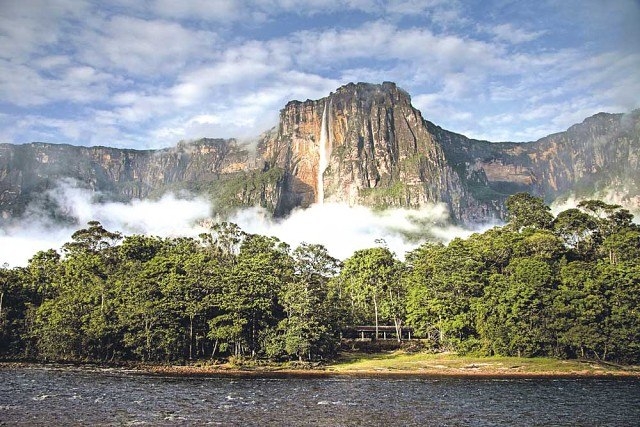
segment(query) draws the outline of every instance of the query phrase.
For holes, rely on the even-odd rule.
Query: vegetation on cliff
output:
[[[427,242],[408,254],[403,262],[383,245],[358,251],[343,262],[333,259],[321,245],[305,244],[293,249],[276,238],[245,233],[232,223],[220,223],[198,238],[165,238],[137,235],[125,236],[106,230],[97,221],[76,232],[60,253],[53,250],[36,253],[25,268],[0,268],[0,354],[6,358],[25,357],[50,360],[119,361],[123,360],[170,361],[224,357],[249,357],[279,360],[320,360],[335,356],[345,326],[365,324],[410,327],[428,348],[483,355],[576,357],[625,362],[640,362],[640,227],[632,222],[633,216],[624,209],[592,199],[554,217],[541,200],[522,192],[508,198],[509,223],[446,245]]]

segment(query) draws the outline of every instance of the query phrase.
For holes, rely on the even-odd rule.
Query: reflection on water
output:
[[[444,426],[545,425],[588,426],[601,425],[624,426],[638,425],[640,418],[640,379],[512,379],[504,380],[469,378],[352,378],[340,377],[318,378],[185,378],[148,376],[113,370],[32,368],[0,369],[0,425],[261,425],[311,425],[315,426],[394,425],[411,426],[440,425]]]

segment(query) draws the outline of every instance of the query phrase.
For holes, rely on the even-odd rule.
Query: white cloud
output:
[[[506,23],[485,29],[495,36],[497,40],[507,42],[513,44],[519,44],[529,42],[535,40],[544,35],[546,31],[543,30],[539,31],[528,31],[522,28],[517,27],[510,23]]]
[[[97,220],[108,230],[122,232],[126,235],[135,234],[153,235],[163,237],[196,236],[205,231],[204,225],[212,212],[209,202],[198,198],[180,198],[174,195],[166,195],[158,200],[135,200],[129,203],[97,203],[93,201],[95,193],[79,187],[72,181],[60,181],[58,186],[48,192],[48,196],[54,199],[66,214],[77,219],[78,226],[62,227],[48,219],[43,209],[37,204],[30,205],[24,219],[18,224],[0,231],[3,243],[0,247],[0,263],[8,262],[12,266],[26,264],[27,260],[39,250],[60,249],[63,244],[71,240],[71,236],[76,229],[83,227],[88,221]],[[275,236],[294,247],[303,242],[324,244],[333,256],[345,259],[356,250],[376,246],[376,239],[384,239],[389,248],[402,258],[407,251],[414,249],[426,238],[447,242],[456,237],[466,237],[473,232],[448,224],[447,206],[435,205],[418,210],[394,209],[377,213],[365,207],[351,207],[341,204],[312,205],[309,209],[294,211],[288,218],[273,220],[261,207],[242,210],[230,219],[247,232]],[[408,235],[415,236],[415,240],[408,240]]]
[[[196,0],[186,1],[156,0],[152,2],[152,10],[161,15],[168,18],[194,18],[210,20],[220,22],[230,21],[241,18],[243,14],[242,1],[230,0]]]
[[[78,57],[88,63],[109,69],[122,70],[146,79],[155,75],[171,74],[180,70],[189,62],[198,62],[209,56],[215,47],[217,36],[214,32],[184,28],[180,23],[163,20],[151,20],[117,15],[98,23],[95,28],[89,28],[81,35],[82,41],[78,43],[82,49]]]
[[[419,210],[393,209],[381,212],[376,212],[362,206],[350,207],[344,204],[325,204],[297,210],[283,220],[272,220],[264,210],[257,208],[243,210],[231,219],[247,232],[275,236],[295,247],[302,242],[323,244],[333,256],[343,259],[353,254],[355,250],[377,246],[376,240],[383,238],[390,249],[403,258],[406,252],[416,248],[426,235],[430,235],[432,239],[448,242],[454,238],[468,236],[473,232],[447,224],[448,215],[444,206],[436,205]],[[424,237],[415,242],[407,240],[407,234],[418,234]]]
[[[0,22],[0,58],[9,59],[16,62],[24,62],[37,53],[42,52],[45,47],[58,43],[65,35],[69,21],[83,15],[87,10],[87,2],[80,0],[31,0],[27,1],[3,1],[1,5]]]
[[[77,187],[73,182],[63,181],[48,193],[68,215],[77,219],[79,225],[65,227],[51,222],[39,206],[33,204],[28,207],[25,217],[19,224],[0,230],[0,234],[3,243],[0,247],[0,264],[6,262],[13,266],[22,265],[39,250],[55,249],[59,250],[64,243],[69,242],[74,231],[85,226],[88,221],[97,220],[110,231],[119,231],[125,234],[141,234],[165,237],[190,236],[195,237],[206,229],[199,225],[200,221],[210,216],[211,209],[209,203],[200,199],[180,199],[173,195],[167,195],[159,200],[135,200],[130,203],[109,203],[99,204],[92,201],[95,194],[89,190]]]
[[[491,2],[481,9],[463,2],[350,0],[297,2],[290,0],[260,0],[171,2],[162,0],[134,4],[121,0],[103,3],[66,0],[40,1],[4,3],[0,23],[0,112],[6,115],[0,135],[9,135],[12,141],[25,142],[41,136],[73,143],[148,147],[172,145],[179,139],[203,136],[224,137],[256,135],[276,124],[278,111],[289,99],[317,99],[349,81],[395,81],[411,94],[428,119],[451,130],[470,133],[471,137],[499,136],[503,139],[534,139],[543,135],[529,132],[558,131],[570,126],[571,114],[557,109],[578,106],[574,111],[589,115],[604,109],[627,110],[640,107],[640,57],[627,39],[640,31],[630,23],[639,18],[638,5],[621,1],[609,9],[590,0],[567,21],[576,4],[537,4],[511,14]],[[43,125],[27,119],[40,116]],[[585,10],[600,14],[590,18]],[[217,120],[192,120],[209,116]],[[540,20],[523,19],[540,15]],[[566,28],[554,24],[566,21]]]
[[[625,209],[628,209],[634,215],[633,222],[639,225],[640,221],[640,196],[629,197],[629,188],[605,188],[593,195],[591,199],[601,200],[606,203],[611,204],[618,205]],[[555,200],[550,206],[552,214],[556,215],[565,210],[576,208],[580,202],[587,199],[576,197],[573,193],[561,198]]]
[[[324,14],[359,12],[375,17],[394,16],[414,16],[423,14],[427,12],[435,14],[446,12],[450,15],[457,9],[456,2],[441,0],[395,0],[390,2],[377,0],[309,0],[302,2],[298,0],[194,0],[187,2],[177,2],[169,0],[156,0],[150,3],[149,11],[167,18],[207,20],[224,25],[228,25],[240,21],[247,21],[253,24],[272,20],[282,13],[288,13],[306,17],[313,17]]]

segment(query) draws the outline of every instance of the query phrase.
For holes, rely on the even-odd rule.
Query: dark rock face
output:
[[[424,119],[419,111],[412,107],[409,95],[392,83],[386,82],[381,85],[360,83],[345,85],[321,100],[290,101],[281,112],[279,125],[261,137],[255,147],[233,140],[205,139],[162,150],[125,150],[102,147],[82,147],[36,143],[21,145],[0,144],[0,212],[4,221],[21,215],[27,206],[63,179],[70,179],[107,199],[125,200],[158,196],[167,191],[185,191],[206,195],[212,199],[216,211],[223,214],[236,207],[260,205],[277,215],[285,215],[295,207],[306,207],[313,203],[339,202],[377,207],[400,207],[415,208],[434,203],[446,203],[454,221],[468,224],[503,218],[505,198],[518,191],[527,191],[551,201],[561,195],[573,192],[586,197],[604,189],[614,189],[624,197],[637,197],[640,180],[640,109],[626,115],[600,113],[567,130],[529,143],[492,143],[474,140],[443,129]]]

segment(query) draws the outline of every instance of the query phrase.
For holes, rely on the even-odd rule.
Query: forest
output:
[[[244,233],[236,224],[221,222],[197,238],[163,238],[141,235],[124,236],[93,221],[75,233],[59,252],[53,249],[36,253],[25,267],[0,268],[0,358],[51,361],[119,362],[131,361],[183,363],[187,361],[226,358],[315,361],[330,359],[337,354],[345,328],[355,325],[381,325],[412,328],[414,335],[433,351],[450,351],[468,354],[587,358],[625,363],[640,362],[640,229],[629,210],[597,200],[587,200],[554,216],[542,199],[520,192],[507,200],[508,222],[464,239],[457,238],[448,243],[425,243],[405,255],[403,262],[380,241],[378,246],[356,251],[347,260],[335,260],[322,245],[306,243],[294,248],[273,237]]]

